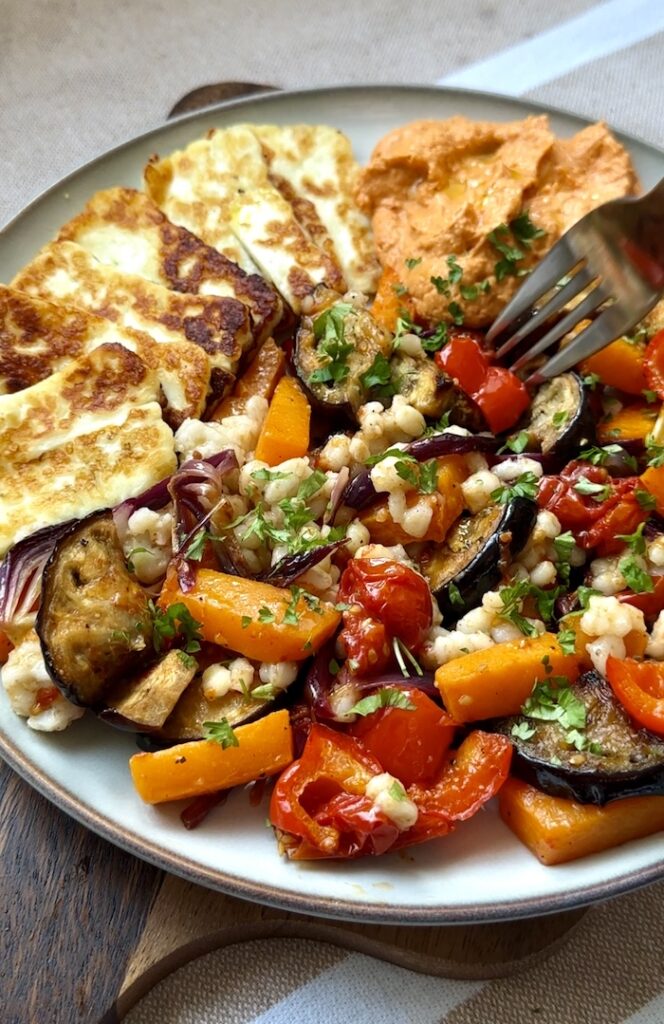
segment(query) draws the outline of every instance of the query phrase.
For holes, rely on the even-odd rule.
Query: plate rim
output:
[[[375,902],[299,894],[265,884],[243,880],[171,851],[114,823],[103,814],[86,806],[15,745],[10,736],[0,729],[0,756],[22,779],[59,809],[96,834],[138,858],[196,884],[240,898],[293,912],[366,924],[399,924],[404,926],[463,925],[529,918],[574,909],[640,888],[664,878],[664,860],[639,868],[633,868],[610,879],[559,893],[462,906],[441,903],[433,907],[401,906],[387,902]],[[276,87],[268,92],[229,99],[174,118],[128,139],[85,162],[37,194],[0,229],[0,240],[41,202],[80,174],[130,146],[147,141],[172,126],[176,127],[206,116],[251,104],[267,105],[285,98],[315,98],[321,95],[375,94],[424,92],[503,103],[533,112],[564,117],[584,126],[594,122],[565,108],[482,90],[451,88],[440,84],[386,83],[357,83],[283,90]],[[611,129],[622,140],[640,145],[664,158],[664,150],[635,134]]]

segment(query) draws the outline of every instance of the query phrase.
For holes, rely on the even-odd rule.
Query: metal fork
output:
[[[565,233],[527,279],[493,324],[487,335],[488,342],[499,343],[497,358],[502,358],[540,329],[569,303],[587,289],[588,293],[512,364],[512,370],[519,370],[535,357],[552,346],[586,318],[594,317],[593,322],[582,330],[568,346],[558,352],[528,378],[526,384],[537,384],[572,367],[629,331],[646,315],[664,293],[664,183],[664,178],[644,197],[618,199],[605,203],[585,216]]]

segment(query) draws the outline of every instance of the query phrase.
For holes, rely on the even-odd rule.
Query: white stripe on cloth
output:
[[[570,72],[579,67],[623,49],[664,30],[664,2],[660,0],[607,0],[580,15],[534,37],[442,78],[436,83],[448,86],[486,90],[503,95],[518,96]]]
[[[664,1020],[664,995],[660,995],[654,999],[624,1021],[623,1024],[661,1024]]]
[[[252,1024],[291,1024],[295,1021],[315,1021],[319,1024],[369,1024],[438,1024],[444,1016],[483,987],[487,983],[450,980],[420,974],[358,954],[352,954],[338,964],[327,969],[263,1013],[252,1019]]]

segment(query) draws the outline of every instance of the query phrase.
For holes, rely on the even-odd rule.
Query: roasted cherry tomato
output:
[[[458,333],[453,335],[445,346],[436,354],[435,359],[440,368],[457,381],[459,385],[479,406],[491,430],[496,434],[512,427],[530,403],[529,395],[522,381],[513,373],[505,368],[492,365],[476,339],[469,335]]]
[[[349,562],[341,577],[339,593],[341,601],[352,606],[359,605],[373,618],[382,623],[390,638],[397,636],[409,648],[417,648],[432,624],[432,600],[427,582],[417,572],[401,563],[388,559],[355,559]]]
[[[480,389],[486,378],[489,367],[489,363],[477,340],[469,335],[461,334],[455,334],[435,356],[435,361],[442,370],[457,381],[460,387],[469,395],[473,395]]]
[[[607,678],[615,694],[632,718],[640,725],[660,735],[664,735],[664,663],[652,661],[639,662],[629,658],[621,660],[609,655],[607,661],[606,672]]]
[[[558,476],[546,476],[541,479],[537,498],[539,506],[555,514],[564,530],[571,530],[578,544],[586,549],[598,547],[598,554],[606,555],[620,551],[624,545],[615,539],[616,534],[633,532],[647,517],[649,513],[638,505],[633,493],[640,484],[638,477],[612,478],[605,468],[582,461],[571,461]],[[584,493],[584,488],[607,488],[605,497],[600,490],[593,493]]]
[[[644,359],[644,368],[648,387],[656,392],[659,398],[664,400],[664,329],[655,334],[646,347]]]
[[[350,858],[368,854],[381,854],[393,846],[399,834],[398,828],[365,794],[367,783],[376,775],[382,773],[382,766],[356,739],[316,723],[311,729],[301,757],[288,767],[279,777],[273,791],[270,804],[270,822],[285,835],[281,838],[291,859],[312,859],[324,857]]]
[[[354,604],[351,609],[343,612],[343,626],[340,636],[346,655],[352,666],[353,674],[360,676],[370,676],[382,671],[386,668],[390,661],[392,654],[387,632],[383,623],[367,615],[364,610],[357,611]]]
[[[507,737],[475,730],[468,736],[457,750],[447,754],[447,764],[437,782],[428,788],[418,783],[409,787],[406,793],[418,806],[418,818],[415,825],[399,836],[395,846],[400,847],[417,844],[450,833],[458,822],[470,818],[492,797],[498,792],[508,776],[512,753],[512,744]]]
[[[395,707],[382,708],[363,718],[359,718],[350,728],[350,732],[361,741],[363,746],[374,755],[386,771],[395,776],[407,786],[417,783],[430,782],[439,775],[455,733],[455,723],[448,713],[421,691],[414,688],[402,688],[401,692],[405,694],[413,706],[412,711]]]

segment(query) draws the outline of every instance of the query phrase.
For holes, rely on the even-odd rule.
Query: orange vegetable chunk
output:
[[[309,445],[311,409],[308,401],[297,381],[292,377],[283,377],[277,385],[260,433],[255,453],[255,458],[273,467],[288,459],[306,455]]]
[[[656,510],[660,515],[664,515],[664,467],[648,467],[640,477],[642,487],[653,496],[656,502]]]
[[[628,341],[623,338],[619,338],[594,355],[582,362],[581,369],[584,374],[596,373],[604,384],[618,389],[629,394],[640,395],[649,386],[645,376],[644,363],[645,345]]]
[[[537,637],[506,642],[456,658],[437,669],[435,679],[446,709],[457,722],[468,722],[517,714],[530,694],[535,683],[552,675],[563,675],[573,682],[579,675],[579,662],[576,655],[566,655],[561,649],[554,634],[545,633]]]
[[[664,796],[632,797],[613,801],[601,807],[547,795],[518,779],[510,778],[504,784],[499,794],[500,814],[507,825],[544,865],[556,865],[581,858],[657,832],[664,829]]]
[[[296,622],[283,621],[292,602],[291,592],[262,582],[224,574],[211,569],[199,568],[194,588],[186,593],[180,590],[175,573],[169,573],[159,598],[159,607],[163,609],[180,602],[184,604],[195,620],[201,624],[201,633],[205,640],[228,648],[255,660],[271,662],[303,660],[316,651],[335,632],[341,616],[330,604],[321,601],[314,609],[301,596],[294,609]],[[259,611],[266,608],[271,614],[273,621],[259,622]]]
[[[227,416],[245,413],[248,399],[256,395],[270,400],[284,372],[286,359],[284,351],[278,347],[273,339],[269,338],[261,347],[244,373],[237,381],[231,395],[221,399],[214,407],[209,416],[210,420],[219,422]]]
[[[618,443],[624,440],[644,440],[653,428],[657,418],[659,405],[644,403],[629,404],[615,414],[600,421],[597,428],[598,444]]]
[[[215,792],[278,773],[293,760],[292,732],[287,709],[283,709],[234,730],[238,745],[225,747],[215,741],[205,740],[182,743],[153,753],[141,752],[130,757],[129,764],[133,783],[140,797],[147,803],[154,804]]]

